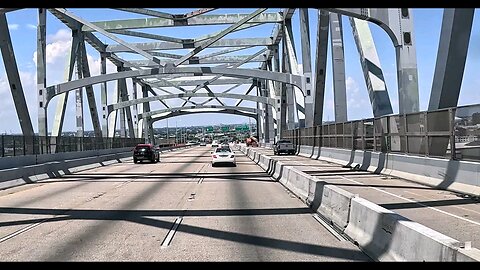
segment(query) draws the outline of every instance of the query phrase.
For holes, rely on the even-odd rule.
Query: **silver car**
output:
[[[225,147],[219,147],[210,153],[212,153],[212,167],[214,167],[218,164],[229,164],[235,167],[236,165],[235,155],[233,151],[229,148]]]

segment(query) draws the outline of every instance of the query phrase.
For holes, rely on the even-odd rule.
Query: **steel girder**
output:
[[[322,126],[324,104],[325,88],[326,71],[327,57],[328,39],[329,31],[329,12],[322,10],[318,10],[318,24],[316,41],[315,74],[315,86],[314,109],[314,126]]]
[[[405,113],[418,112],[419,108],[418,76],[416,54],[416,45],[414,36],[413,21],[413,15],[410,8],[327,8],[326,10],[364,20],[370,21],[378,25],[385,30],[392,41],[396,51],[399,106],[399,114]]]
[[[297,75],[261,70],[220,68],[212,67],[167,67],[150,69],[125,71],[96,76],[91,77],[47,87],[46,89],[47,103],[56,95],[81,87],[124,78],[142,77],[162,74],[189,73],[204,74],[221,74],[228,76],[243,78],[259,78],[277,81],[294,85],[301,89],[304,89],[305,77]]]
[[[335,122],[345,122],[348,120],[347,113],[346,83],[345,72],[344,46],[343,39],[343,32],[341,16],[340,14],[330,13],[330,24],[332,56],[333,84],[334,82],[334,104]]]
[[[244,116],[254,118],[256,121],[258,117],[259,116],[255,113],[248,113],[244,112],[234,109],[235,110],[229,109],[221,109],[223,110],[215,111],[178,111],[172,112],[167,115],[163,116],[152,117],[151,121],[149,121],[153,124],[154,122],[173,117],[178,116],[193,114],[204,113],[215,113],[228,114]]]
[[[142,99],[131,100],[114,104],[108,105],[107,110],[109,114],[115,110],[116,110],[137,104],[158,100],[162,99],[162,100],[175,98],[186,97],[212,97],[212,94],[208,93],[181,93],[179,94],[163,95],[147,97],[141,98]],[[249,100],[259,103],[265,103],[274,106],[275,104],[275,99],[268,97],[254,96],[238,94],[226,93],[214,93],[213,96],[218,97]]]
[[[392,114],[393,112],[383,74],[373,38],[369,27],[368,22],[354,18],[350,18],[350,23],[352,27],[353,34],[360,57],[361,64],[373,112],[374,117],[378,117],[389,114]]]
[[[180,26],[209,25],[230,24],[234,24],[250,15],[248,14],[225,14],[223,15],[202,15],[185,20],[179,21],[162,18],[148,18],[140,19],[118,20],[106,21],[92,22],[93,25],[105,30],[135,29],[148,28],[152,28]],[[249,21],[247,23],[251,24],[266,23],[274,23],[283,21],[283,16],[279,13],[264,13]],[[86,25],[82,28],[82,31],[99,31],[90,26]]]
[[[24,93],[19,74],[11,39],[6,16],[4,13],[0,12],[0,48],[2,55],[9,84],[17,115],[23,136],[33,136],[34,134],[33,128]],[[43,32],[45,28],[45,24],[41,24],[39,28]],[[45,64],[43,61],[38,61],[39,65]],[[42,86],[37,86],[40,88],[44,85],[42,80]],[[40,40],[39,43],[43,42],[45,40]],[[42,55],[41,52],[36,55]]]
[[[138,118],[144,119],[152,116],[169,112],[173,112],[186,110],[203,109],[220,109],[235,110],[250,113],[258,113],[258,110],[254,108],[248,107],[227,106],[207,105],[198,105],[196,106],[184,106],[172,108],[163,109],[152,111],[145,113],[139,114]]]
[[[428,109],[429,111],[453,107],[457,107],[464,71],[473,21],[474,13],[474,8],[445,8],[443,17],[436,63]]]

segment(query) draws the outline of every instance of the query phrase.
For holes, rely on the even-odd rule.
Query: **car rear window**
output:
[[[278,141],[278,143],[291,143],[291,141],[285,140],[282,140]]]
[[[136,150],[142,150],[143,149],[148,150],[151,148],[148,146],[136,146]]]
[[[216,150],[217,154],[219,152],[231,152],[229,148],[217,148]]]

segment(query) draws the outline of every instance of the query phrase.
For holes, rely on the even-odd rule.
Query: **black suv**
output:
[[[135,164],[139,161],[144,160],[149,160],[153,163],[158,162],[160,159],[160,153],[159,148],[151,144],[138,144],[134,149],[133,156],[133,160]]]

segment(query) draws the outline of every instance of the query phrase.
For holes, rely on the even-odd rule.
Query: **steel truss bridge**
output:
[[[75,91],[77,136],[84,136],[83,92],[86,94],[95,137],[114,137],[116,128],[120,130],[120,137],[153,139],[153,122],[171,117],[206,111],[247,116],[256,119],[260,141],[268,144],[281,136],[281,131],[322,125],[328,42],[332,46],[335,122],[347,122],[345,66],[342,16],[348,16],[361,62],[374,117],[389,115],[393,112],[376,49],[368,23],[374,23],[381,27],[391,40],[396,52],[399,114],[419,113],[419,100],[416,47],[412,10],[408,8],[330,8],[317,10],[318,27],[315,40],[310,40],[309,14],[306,8],[288,8],[273,12],[267,8],[260,8],[246,14],[218,13],[221,9],[205,8],[182,14],[172,14],[151,9],[137,8],[117,8],[131,16],[144,16],[139,18],[91,22],[64,8],[39,8],[37,34],[37,72],[38,120],[38,132],[34,131],[25,98],[5,15],[18,9],[0,8],[0,46],[13,100],[23,135],[61,136],[69,93]],[[474,9],[444,9],[438,54],[428,110],[433,111],[457,106],[472,25]],[[72,36],[64,82],[46,86],[46,46],[47,12],[51,14],[71,29]],[[223,30],[206,35],[183,38],[147,33],[140,30],[173,27],[185,28],[212,25],[224,26]],[[272,28],[270,37],[226,38],[228,34],[258,27],[269,24]],[[101,75],[91,76],[86,51],[87,43],[100,53]],[[292,28],[292,17],[296,11],[299,15],[299,29]],[[106,73],[107,59],[116,66],[117,72]],[[231,92],[243,84],[249,86],[243,95]],[[181,106],[173,107],[165,102],[170,99],[181,100]],[[55,106],[54,119],[47,119],[47,109]],[[125,36],[139,38],[143,42],[133,43],[125,41]],[[257,51],[250,54],[229,54],[252,48]],[[127,78],[133,81],[133,93],[127,93]],[[188,49],[186,54],[172,54],[168,50]],[[150,103],[162,103],[160,110],[150,110]],[[238,100],[234,106],[225,105],[225,98]],[[96,97],[92,86],[100,84],[100,97]],[[242,101],[253,101],[257,107],[241,106]],[[107,89],[107,82],[117,82],[115,91]],[[224,90],[214,92],[211,86],[225,86]],[[245,68],[250,63],[258,63],[258,68]],[[301,53],[296,51],[295,42],[300,43]],[[101,98],[101,108],[97,108],[96,101]],[[199,103],[197,98],[208,98]],[[312,45],[316,55],[311,56]]]

